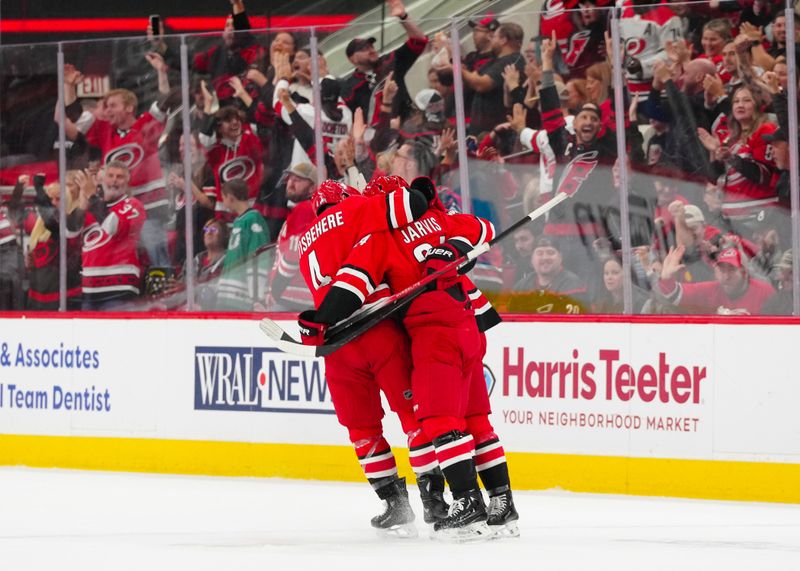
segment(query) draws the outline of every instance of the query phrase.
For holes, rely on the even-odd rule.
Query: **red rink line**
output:
[[[56,32],[69,33],[92,32],[144,32],[148,25],[148,17],[138,17],[134,18],[54,18],[32,19],[0,19],[0,33],[52,33]],[[265,16],[249,16],[250,22],[253,29],[276,28],[299,28],[335,26],[343,27],[354,18],[355,14],[336,14],[332,15],[297,15],[273,16],[269,19]],[[207,17],[165,17],[165,26],[172,32],[203,32],[214,31],[221,32],[225,24],[226,16],[209,16]]]
[[[605,315],[599,314],[579,315],[503,314],[503,321],[511,323],[619,323],[642,324],[688,324],[692,325],[707,324],[748,325],[800,325],[800,317],[784,316],[747,316],[687,315]],[[296,320],[297,313],[263,313],[241,312],[230,313],[218,312],[191,312],[161,311],[139,312],[90,312],[86,311],[64,312],[52,312],[0,311],[0,319],[128,319],[149,320],[162,319],[259,320],[264,317],[277,320]]]

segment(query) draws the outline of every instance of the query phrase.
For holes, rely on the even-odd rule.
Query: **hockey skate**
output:
[[[490,497],[490,503],[488,509],[487,524],[489,528],[493,533],[493,537],[497,538],[512,537],[519,537],[520,533],[518,527],[517,521],[519,517],[514,505],[511,489],[507,489],[496,495]]]
[[[438,467],[435,471],[431,471],[417,476],[417,481],[424,512],[423,515],[425,523],[432,524],[442,520],[447,517],[449,506],[445,501],[443,496],[445,485],[445,479]]]
[[[492,533],[486,522],[487,516],[486,507],[479,489],[474,489],[454,497],[447,517],[434,524],[433,538],[443,541],[456,543],[482,541],[491,538]]]
[[[379,496],[384,502],[384,512],[372,518],[371,525],[375,528],[379,535],[401,538],[415,538],[419,535],[415,523],[415,516],[409,502],[408,495],[404,479],[397,479],[391,483],[377,490]]]

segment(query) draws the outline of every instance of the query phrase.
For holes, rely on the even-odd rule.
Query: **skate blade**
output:
[[[407,523],[393,526],[389,528],[381,529],[376,528],[376,532],[379,536],[394,539],[413,539],[418,537],[418,531],[416,525],[413,523]]]
[[[520,534],[517,521],[512,521],[505,524],[496,526],[488,526],[490,530],[494,532],[493,539],[512,538],[520,537]]]
[[[494,534],[485,521],[479,521],[460,528],[452,528],[434,531],[431,539],[449,543],[467,543],[485,541],[491,539]]]

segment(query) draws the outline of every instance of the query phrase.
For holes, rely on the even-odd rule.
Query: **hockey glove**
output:
[[[415,178],[411,183],[409,188],[420,191],[425,197],[428,202],[432,201],[437,195],[436,187],[432,180],[428,177],[423,176]]]
[[[301,341],[304,345],[309,345],[318,346],[324,344],[325,336],[328,326],[327,324],[319,323],[315,321],[315,310],[306,310],[299,314],[298,321],[300,331]]]
[[[445,243],[430,249],[425,259],[425,271],[426,275],[438,272],[460,257],[459,252],[451,244]],[[460,283],[460,277],[455,266],[448,271],[438,277],[435,283],[434,289],[446,290]]]

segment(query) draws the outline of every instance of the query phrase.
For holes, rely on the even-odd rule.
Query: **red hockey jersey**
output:
[[[122,197],[114,203],[108,204],[108,215],[100,224],[91,213],[87,212],[83,232],[82,262],[83,268],[82,288],[84,296],[98,300],[110,299],[127,294],[138,295],[141,277],[141,265],[137,252],[137,246],[146,216],[145,210],[141,202],[135,198]]]
[[[765,302],[774,295],[775,291],[769,283],[756,279],[748,278],[749,282],[746,290],[739,297],[733,298],[726,294],[720,284],[716,281],[679,284],[673,280],[659,280],[659,287],[662,293],[673,300],[675,304],[682,308],[705,313],[714,312],[718,314],[760,315]]]
[[[594,64],[605,60],[605,45],[602,31],[605,27],[602,22],[607,18],[605,12],[601,13],[600,20],[593,27],[580,27],[575,23],[578,17],[578,2],[574,0],[546,0],[540,22],[540,37],[550,38],[555,31],[557,42],[562,61],[569,69],[569,78],[575,78],[584,77],[586,69]],[[598,8],[608,5],[611,1],[598,0],[596,4]]]
[[[414,217],[410,204],[408,191],[402,190],[383,195],[366,198],[359,196],[353,196],[324,211],[299,239],[300,270],[313,296],[315,307],[319,306],[335,280],[339,282],[339,275],[348,275],[349,269],[343,265],[356,244],[369,234],[402,227],[413,221]],[[370,303],[388,294],[388,286],[379,283],[364,282],[353,288],[343,281],[340,286],[356,294],[363,302],[371,296]],[[353,278],[357,280],[364,276],[357,275]]]
[[[777,169],[774,159],[772,147],[762,136],[772,134],[779,128],[773,123],[764,123],[745,141],[731,144],[725,120],[723,120],[718,122],[715,132],[723,145],[730,145],[731,153],[755,168],[759,176],[746,178],[737,168],[736,162],[727,161],[725,171],[719,179],[719,186],[724,189],[723,212],[728,217],[748,216],[765,208],[777,206],[778,200],[776,187],[777,179]]]
[[[332,287],[339,287],[356,294],[362,300],[368,295],[371,284],[386,281],[392,293],[399,292],[419,281],[423,276],[425,258],[430,249],[448,240],[462,242],[471,249],[494,238],[495,232],[491,223],[481,218],[463,214],[448,214],[438,209],[432,208],[418,220],[398,230],[365,236],[353,249],[333,282]],[[472,292],[475,301],[482,304],[475,311],[484,311],[483,304],[490,304],[486,298],[474,293],[475,287],[468,279],[464,278],[465,291]]]
[[[315,218],[310,201],[306,200],[297,204],[290,212],[280,231],[277,242],[277,253],[270,277],[271,295],[276,302],[292,309],[313,308],[313,297],[300,271],[299,239],[309,229]]]
[[[216,200],[215,211],[215,217],[230,224],[236,218],[236,214],[227,210],[222,203],[221,191],[222,185],[226,182],[237,179],[244,179],[247,183],[251,208],[258,195],[263,173],[262,146],[257,136],[253,133],[248,125],[243,125],[241,135],[237,141],[222,140],[214,143],[206,152],[206,159],[214,175]]]
[[[119,161],[125,164],[130,172],[129,188],[131,196],[137,199],[148,210],[167,206],[169,202],[165,182],[158,155],[158,141],[163,131],[166,117],[154,104],[150,111],[142,114],[128,131],[121,131],[107,121],[95,118],[91,113],[84,113],[77,124],[78,129],[85,134],[88,142],[102,151],[104,164],[114,161]]]

